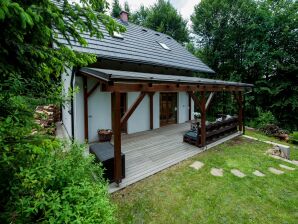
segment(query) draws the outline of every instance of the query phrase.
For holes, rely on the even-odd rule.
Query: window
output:
[[[113,37],[121,39],[125,39],[124,38],[121,33],[114,31],[113,33]]]
[[[170,51],[171,49],[164,43],[158,42],[162,48],[163,48]]]

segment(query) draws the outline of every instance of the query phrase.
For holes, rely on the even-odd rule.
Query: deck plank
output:
[[[241,133],[237,133],[209,145],[203,148],[200,148],[183,142],[183,135],[190,127],[190,123],[185,123],[170,125],[157,129],[131,134],[126,134],[122,135],[122,150],[125,154],[126,168],[125,166],[126,177],[122,181],[120,187],[116,187],[114,184],[110,184],[109,192],[111,193],[126,187],[127,186],[141,180],[182,161],[195,155],[205,150],[223,142],[239,135]]]

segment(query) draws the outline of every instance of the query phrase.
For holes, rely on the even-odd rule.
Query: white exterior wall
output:
[[[88,99],[88,108],[89,142],[94,142],[98,140],[97,131],[99,129],[112,129],[111,97],[111,93],[101,92],[99,86]],[[150,112],[149,97],[147,94],[127,122],[127,133],[129,134],[149,130],[150,128]],[[75,96],[74,103],[74,119],[75,139],[80,142],[84,142],[84,107],[83,84],[82,77],[76,77],[75,82],[75,87],[79,89]],[[177,93],[178,111],[178,118],[177,116],[178,123],[182,123],[188,121],[188,94],[184,92]],[[156,92],[153,97],[153,128],[155,129],[160,127],[160,93]],[[129,92],[127,95],[127,109],[131,106],[139,95],[141,92]],[[97,81],[96,79],[89,78],[87,79],[88,91],[95,85]],[[70,114],[68,114],[67,121],[70,126],[71,120]],[[193,116],[193,112],[194,104],[192,100],[192,118]],[[69,130],[71,134],[71,125]]]
[[[179,92],[178,95],[178,117],[177,122],[179,123],[183,123],[189,120],[189,111],[188,94],[185,92]]]
[[[71,103],[69,102],[64,102],[62,108],[62,122],[69,136],[72,137],[71,124]],[[67,96],[69,91],[70,85],[72,69],[66,69],[66,71],[61,75],[63,86],[63,96]]]
[[[111,101],[111,93],[107,92],[101,92],[99,86],[92,94],[88,99],[88,109],[89,135],[88,137],[90,142],[98,141],[98,137],[97,132],[98,129],[111,129],[112,127]],[[97,79],[88,79],[87,83],[88,89],[88,91],[97,83]]]
[[[142,131],[149,130],[150,128],[150,115],[149,98],[147,94],[130,117],[127,122],[127,132],[128,134]],[[130,107],[135,101],[139,95],[141,93],[137,92],[130,92],[128,93],[127,94],[127,108],[131,108]]]
[[[178,95],[178,120],[177,118],[178,123],[183,123],[189,120],[189,106],[191,106],[191,119],[194,119],[194,114],[193,116],[194,110],[194,102],[191,98],[191,105],[189,105],[188,98],[189,96],[187,92],[179,92]]]
[[[85,141],[84,130],[84,104],[83,85],[83,81],[82,77],[76,77],[75,82],[75,89],[78,89],[78,91],[75,95],[74,102],[74,133],[75,139],[81,143],[82,143]]]

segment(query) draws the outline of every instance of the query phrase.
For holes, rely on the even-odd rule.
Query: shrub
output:
[[[21,97],[11,97],[6,101],[12,113],[5,118],[0,118],[0,223],[114,223],[114,207],[110,202],[107,190],[107,183],[102,177],[102,169],[98,164],[94,164],[92,155],[84,157],[83,153],[85,149],[84,145],[65,143],[46,135],[37,134],[33,134],[31,130],[38,128],[34,123],[33,118],[33,111],[27,100]]]
[[[8,200],[4,217],[8,221],[14,223],[114,223],[114,215],[113,217],[114,208],[109,200],[107,190],[107,184],[102,178],[102,170],[100,166],[92,163],[93,157],[91,156],[83,157],[84,146],[76,144],[68,146],[56,140],[51,140],[47,139],[42,141],[37,145],[30,144],[24,145],[20,145],[15,149],[25,151],[30,150],[33,152],[31,160],[27,165],[23,164],[15,174],[10,185],[10,194],[11,200]],[[69,147],[69,151],[64,149]]]
[[[290,141],[294,144],[298,144],[298,131],[293,132],[290,136]]]
[[[258,116],[255,120],[254,123],[257,128],[261,128],[269,124],[275,124],[277,123],[276,119],[273,114],[269,111],[264,111],[259,107],[257,107],[257,110]]]

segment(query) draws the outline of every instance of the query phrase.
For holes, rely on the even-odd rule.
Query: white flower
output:
[[[202,115],[198,112],[194,112],[193,114],[195,118],[200,118],[201,116]]]

